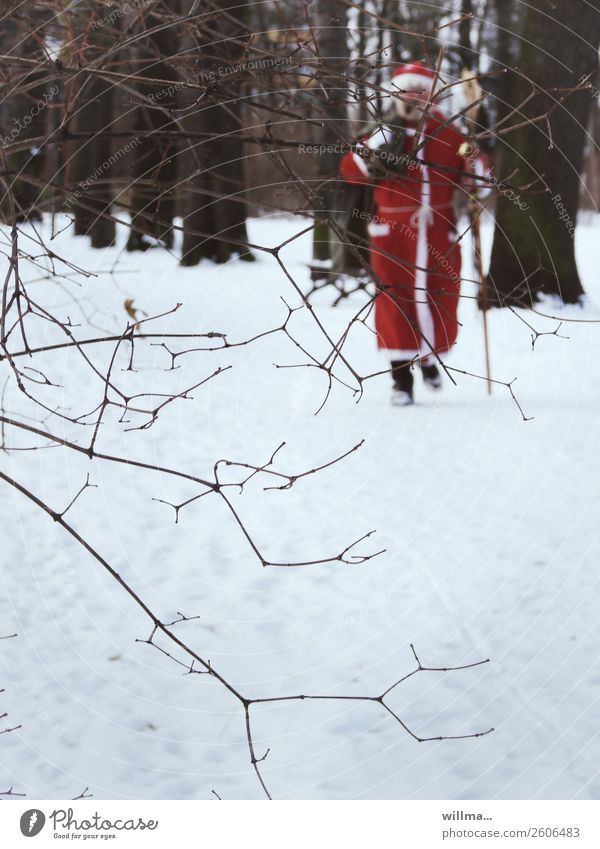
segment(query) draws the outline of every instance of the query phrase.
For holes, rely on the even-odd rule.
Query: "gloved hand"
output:
[[[407,170],[409,161],[405,153],[406,147],[406,134],[402,128],[395,128],[393,136],[390,141],[379,146],[371,151],[368,163],[369,172],[372,177],[381,179],[387,174],[402,176]]]

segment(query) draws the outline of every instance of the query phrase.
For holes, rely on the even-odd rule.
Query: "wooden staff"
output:
[[[469,200],[472,234],[474,249],[474,262],[476,274],[479,281],[480,289],[480,302],[483,320],[485,357],[488,396],[492,394],[492,386],[490,356],[487,313],[488,309],[488,289],[484,274],[481,245],[481,232],[480,223],[481,213],[478,209],[478,190],[475,188]]]
[[[492,394],[492,384],[487,314],[488,310],[488,291],[483,267],[480,220],[481,216],[481,209],[477,184],[475,183],[470,194],[468,206],[471,228],[473,247],[475,272],[480,285],[480,304],[483,320],[485,357],[488,396]],[[482,95],[482,91],[474,73],[466,68],[462,74],[462,86],[466,102],[474,105],[466,112],[470,137],[474,137],[476,130],[476,119]],[[466,141],[460,151],[463,156],[473,154],[476,149],[476,144]]]

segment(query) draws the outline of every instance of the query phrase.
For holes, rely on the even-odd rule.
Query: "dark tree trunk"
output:
[[[500,73],[490,78],[490,90],[494,97],[493,110],[493,118],[496,123],[502,120],[510,110],[509,100],[514,76],[511,72],[518,62],[520,43],[520,33],[523,15],[521,5],[515,0],[493,0],[496,26],[494,34],[494,42],[491,58],[496,61],[493,70]]]
[[[516,107],[531,91],[530,79],[539,90],[520,114],[508,120],[511,125],[540,117],[555,107],[549,119],[550,134],[545,120],[530,123],[500,138],[502,149],[502,174],[521,186],[538,180],[533,193],[522,193],[516,198],[506,191],[499,194],[496,215],[496,226],[488,281],[491,304],[531,306],[540,292],[557,295],[565,302],[576,303],[583,293],[575,258],[573,233],[577,215],[585,138],[592,102],[591,92],[583,91],[568,94],[556,90],[577,86],[582,76],[594,72],[597,66],[597,48],[600,37],[600,0],[570,0],[567,27],[557,5],[543,0],[530,0],[525,19],[519,73],[513,75],[511,101]],[[555,105],[564,96],[564,104]]]
[[[589,129],[589,138],[586,145],[584,174],[581,195],[581,204],[583,209],[597,211],[600,207],[600,103],[595,98],[592,108],[592,112]],[[590,82],[600,91],[600,74],[596,74],[596,78],[591,78]]]
[[[175,185],[177,145],[174,140],[155,133],[174,133],[178,130],[171,116],[176,103],[176,90],[177,72],[163,59],[178,55],[177,32],[166,15],[150,12],[143,17],[146,30],[166,25],[149,35],[140,48],[135,72],[141,79],[136,80],[136,87],[139,93],[152,101],[154,105],[141,105],[136,109],[134,133],[140,141],[131,160],[131,178],[132,184],[130,202],[132,214],[132,227],[127,244],[127,251],[144,250],[152,245],[153,240],[160,239],[169,247],[173,245],[174,192],[169,187]],[[163,83],[143,82],[144,77],[167,81]]]
[[[115,88],[98,74],[84,71],[76,76],[71,86],[72,108],[75,116],[70,125],[75,132],[87,134],[76,142],[72,172],[76,185],[70,206],[74,214],[76,235],[90,235],[93,248],[102,248],[115,244],[115,223],[110,217],[111,205],[114,195],[112,170],[112,125],[115,115],[113,105]],[[116,30],[111,25],[103,25],[93,29],[89,26],[100,11],[87,1],[76,6],[76,29],[80,34],[82,48],[80,58],[82,65],[90,64],[114,44]],[[107,16],[114,7],[99,7],[103,15]]]
[[[36,220],[41,217],[41,189],[36,183],[43,178],[44,151],[40,146],[49,126],[49,111],[55,90],[45,71],[24,71],[18,64],[11,67],[7,62],[3,76],[7,83],[7,94],[0,104],[0,146],[8,148],[8,167],[11,174],[7,180],[14,203],[17,221]],[[9,10],[5,10],[0,37],[0,51],[5,55],[43,61],[44,57],[40,47],[40,38],[27,37],[16,15],[12,17]],[[6,188],[2,186],[0,202],[1,213],[4,220],[9,220],[10,208]],[[35,19],[41,36],[44,23],[44,16],[39,14]],[[10,145],[19,145],[23,149],[10,153]],[[32,178],[35,182],[27,182],[27,177]]]
[[[391,51],[380,52],[381,61],[385,63],[389,71],[399,63],[418,60],[433,67],[438,59],[439,45],[436,29],[443,15],[451,4],[441,0],[430,0],[426,3],[404,2],[397,0],[382,0],[381,17],[395,25],[388,30],[381,29],[386,46],[391,43]]]
[[[319,182],[315,188],[313,208],[317,222],[314,232],[313,247],[313,260],[324,261],[330,258],[330,232],[327,220],[333,207],[333,198],[341,153],[335,151],[335,147],[343,143],[348,134],[347,119],[348,98],[347,77],[349,54],[346,38],[348,5],[342,0],[318,0],[315,7],[314,24],[318,39],[318,49],[321,61],[318,70],[319,86],[315,91],[320,93],[316,107],[316,119],[321,122],[316,135],[317,144],[333,147],[333,152],[320,154],[317,159],[317,174]]]
[[[238,243],[247,241],[244,160],[244,147],[240,137],[243,127],[240,96],[245,72],[236,68],[242,59],[244,45],[247,40],[246,5],[241,3],[233,7],[225,0],[215,0],[202,6],[203,14],[197,25],[197,36],[184,38],[182,49],[198,49],[197,83],[208,83],[209,92],[198,104],[199,91],[181,89],[180,105],[187,108],[180,121],[184,129],[193,134],[206,133],[206,138],[199,141],[194,135],[187,142],[187,150],[180,160],[186,185],[182,200],[184,231],[181,264],[187,266],[197,265],[203,257],[224,263],[234,254],[247,261],[254,258],[250,251]],[[183,9],[188,12],[192,3],[184,0]],[[206,15],[212,8],[214,15]]]
[[[368,84],[369,62],[363,59],[367,54],[368,34],[368,27],[369,21],[366,10],[362,4],[358,11],[358,31],[357,40],[358,56],[353,69],[353,75],[357,78],[358,82],[355,86],[358,94],[358,118],[362,123],[366,123],[370,116],[367,102],[367,98],[372,93]]]

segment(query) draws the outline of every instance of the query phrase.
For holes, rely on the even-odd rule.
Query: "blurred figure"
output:
[[[413,365],[418,362],[426,386],[438,391],[442,383],[435,356],[447,352],[456,341],[458,329],[457,314],[460,290],[461,255],[457,235],[453,195],[463,179],[459,171],[483,173],[486,167],[481,154],[464,145],[465,138],[458,128],[447,121],[436,105],[435,74],[419,62],[397,68],[388,88],[393,99],[394,110],[391,117],[342,158],[341,177],[349,183],[373,184],[374,190],[374,211],[368,226],[371,265],[380,282],[380,289],[375,302],[375,323],[379,348],[386,350],[390,359],[393,379],[392,403],[401,406],[413,404]],[[470,192],[469,178],[463,188]]]

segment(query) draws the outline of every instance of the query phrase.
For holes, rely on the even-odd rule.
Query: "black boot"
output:
[[[395,406],[407,406],[414,403],[413,396],[413,375],[411,369],[412,361],[392,361],[391,363],[394,386],[392,392],[392,404]]]
[[[439,390],[442,385],[442,380],[440,372],[438,368],[435,364],[426,365],[422,364],[421,367],[424,384],[434,390]]]

